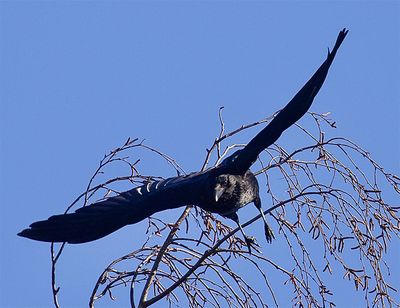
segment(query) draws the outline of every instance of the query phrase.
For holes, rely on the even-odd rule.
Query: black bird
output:
[[[233,220],[238,224],[250,249],[253,240],[245,235],[238,218],[237,211],[242,207],[253,202],[263,216],[267,241],[271,242],[273,234],[266,221],[261,206],[258,183],[254,175],[249,169],[262,151],[274,143],[284,131],[292,125],[304,115],[310,107],[314,98],[323,84],[337,51],[349,31],[344,28],[339,34],[333,49],[329,51],[326,59],[310,79],[285,107],[281,110],[275,118],[242,149],[237,151],[222,161],[220,165],[202,172],[195,172],[185,176],[179,176],[149,183],[85,207],[80,208],[73,213],[52,216],[46,220],[32,223],[29,228],[22,231],[17,235],[40,241],[54,242],[83,243],[99,239],[127,225],[136,223],[158,212],[191,204],[210,212],[216,213]]]

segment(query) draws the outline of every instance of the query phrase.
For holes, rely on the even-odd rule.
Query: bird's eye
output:
[[[227,177],[223,176],[221,176],[217,178],[217,183],[218,183],[223,186],[226,186],[228,183],[229,182]]]

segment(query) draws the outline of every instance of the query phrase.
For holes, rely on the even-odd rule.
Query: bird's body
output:
[[[209,182],[210,188],[206,190],[207,192],[197,205],[198,206],[207,211],[229,218],[232,213],[234,213],[242,207],[256,200],[259,196],[259,189],[257,180],[252,172],[249,170],[243,175],[222,174],[215,177],[210,177]]]
[[[225,159],[220,165],[205,171],[148,183],[91,205],[80,208],[74,213],[52,216],[48,219],[31,224],[29,228],[22,231],[18,235],[32,239],[47,242],[58,242],[81,243],[92,241],[105,236],[127,225],[136,223],[158,212],[187,205],[195,205],[207,211],[215,213],[234,220],[239,226],[243,232],[236,212],[242,207],[249,203],[253,202],[260,211],[264,220],[265,232],[268,242],[272,239],[273,235],[262,212],[258,183],[253,173],[249,169],[261,152],[276,141],[283,132],[292,125],[306,113],[323,83],[337,51],[347,34],[347,30],[343,29],[339,34],[334,47],[320,67],[305,85],[265,128],[259,133],[242,149],[237,151]],[[246,242],[250,243],[246,236]]]

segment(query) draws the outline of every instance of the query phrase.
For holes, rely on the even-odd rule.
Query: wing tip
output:
[[[335,44],[333,49],[332,53],[335,53],[342,43],[347,35],[349,31],[347,28],[343,28],[339,33]]]
[[[35,238],[32,233],[32,229],[30,228],[28,228],[21,231],[22,232],[17,233],[17,237],[18,236],[31,239],[35,239]]]

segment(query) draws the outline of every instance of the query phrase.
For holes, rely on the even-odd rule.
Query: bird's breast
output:
[[[222,184],[218,182],[218,178],[210,180],[209,188],[204,190],[203,198],[201,200],[200,204],[195,204],[207,211],[219,214],[223,216],[228,216],[242,207],[254,201],[258,195],[258,184],[256,179],[252,173],[249,171],[244,175],[228,175],[228,181]],[[216,202],[215,189],[216,185],[222,186],[223,192]]]

